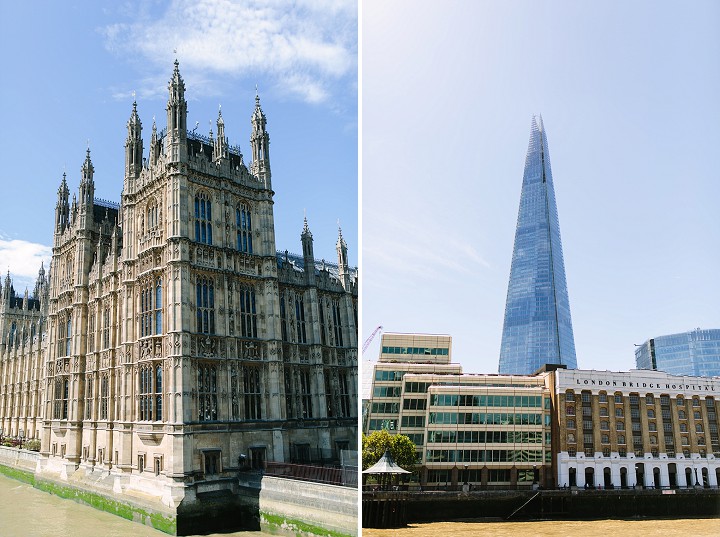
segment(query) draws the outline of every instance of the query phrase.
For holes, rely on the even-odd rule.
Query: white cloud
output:
[[[464,277],[476,274],[479,269],[489,269],[490,265],[469,241],[453,233],[450,227],[443,227],[439,224],[431,225],[427,222],[409,218],[404,219],[393,215],[365,212],[366,228],[372,227],[372,232],[366,234],[372,236],[372,240],[367,240],[363,247],[364,255],[383,268],[383,272],[394,277],[401,275],[404,279],[410,274],[417,278],[429,280],[445,280],[454,281],[459,277]]]
[[[270,79],[280,91],[312,103],[330,101],[330,87],[348,77],[353,84],[357,66],[357,3],[352,1],[303,1],[292,3],[282,1],[174,0],[160,16],[151,17],[140,12],[132,22],[112,24],[102,29],[108,49],[123,54],[138,55],[164,67],[177,56],[186,72],[210,72],[223,75],[262,75]],[[167,81],[163,79],[159,84],[149,84],[152,80],[143,81],[147,87],[139,89],[143,97],[164,91]]]
[[[42,262],[47,272],[51,257],[51,247],[44,245],[16,239],[8,239],[0,237],[0,272],[4,275],[9,270],[16,292],[23,293],[26,286],[32,291]]]

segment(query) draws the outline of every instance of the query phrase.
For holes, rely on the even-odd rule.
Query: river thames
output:
[[[165,533],[96,509],[40,491],[27,484],[0,475],[0,537],[168,537]],[[215,537],[239,537],[268,536],[260,532],[251,531],[219,535]]]
[[[495,537],[515,537],[519,536],[558,537],[572,536],[593,537],[623,536],[632,537],[668,536],[683,535],[689,537],[720,537],[720,518],[710,519],[699,519],[648,520],[607,520],[585,521],[543,521],[521,522],[443,522],[423,524],[410,524],[407,528],[393,529],[363,529],[362,537],[443,537],[450,536],[468,537],[472,536]]]

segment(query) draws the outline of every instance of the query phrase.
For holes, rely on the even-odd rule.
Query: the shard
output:
[[[526,158],[507,297],[499,365],[499,374],[530,374],[546,364],[562,364],[571,370],[577,367],[574,341],[556,203],[546,135],[541,117],[533,117],[530,140]]]

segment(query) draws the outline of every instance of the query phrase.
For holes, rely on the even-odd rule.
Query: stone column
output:
[[[584,461],[578,461],[576,468],[576,486],[579,488],[584,488],[586,484],[585,475],[585,466]]]
[[[637,485],[637,482],[635,469],[634,462],[631,462],[627,467],[626,465],[627,472],[626,476],[627,480],[627,487],[631,488]]]
[[[668,468],[668,464],[665,462],[660,462],[660,483],[661,487],[666,488],[670,486],[669,473]]]
[[[709,485],[714,488],[718,488],[718,483],[716,471],[716,467],[710,464],[708,466],[708,477]]]
[[[654,468],[645,463],[644,470],[644,486],[647,488],[654,488],[654,473],[653,469]]]
[[[611,482],[615,488],[621,488],[621,478],[620,469],[621,467],[618,461],[613,460],[611,464]]]
[[[676,478],[678,487],[682,488],[688,486],[686,475],[686,466],[676,462]]]
[[[561,487],[565,484],[568,484],[569,478],[569,467],[567,462],[558,460],[558,486]]]

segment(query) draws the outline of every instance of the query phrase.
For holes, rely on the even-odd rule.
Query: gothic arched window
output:
[[[198,278],[196,286],[196,301],[197,323],[197,332],[208,334],[215,334],[214,302],[214,287],[213,280],[208,278]]]
[[[296,297],[295,300],[296,324],[297,343],[307,343],[306,332],[304,309],[304,302],[302,297]]]
[[[248,206],[242,204],[236,211],[237,248],[239,251],[251,254],[253,253],[252,236],[252,219],[250,210]]]
[[[244,286],[240,288],[240,299],[241,335],[244,337],[248,337],[257,338],[257,321],[255,297],[254,289]]]
[[[146,213],[147,219],[147,227],[148,231],[152,230],[158,227],[159,221],[159,212],[158,205],[154,200],[148,204]]]
[[[283,341],[289,341],[288,337],[287,324],[287,315],[285,301],[285,297],[283,293],[280,298],[280,307],[281,329],[281,336]]]
[[[157,363],[149,363],[141,366],[139,373],[139,421],[162,421],[162,366]]]
[[[215,366],[207,365],[200,365],[198,368],[198,401],[199,421],[213,421],[217,420],[217,370]]]
[[[162,278],[149,281],[142,286],[140,290],[140,337],[162,334]]]
[[[194,202],[195,222],[195,241],[206,244],[212,245],[212,217],[211,202],[208,195],[204,193],[200,193],[195,196]]]

